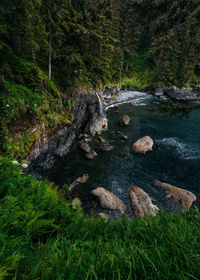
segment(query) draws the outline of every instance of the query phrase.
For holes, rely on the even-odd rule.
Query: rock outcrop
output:
[[[176,202],[180,203],[181,209],[184,210],[188,210],[196,200],[196,196],[191,192],[187,190],[179,188],[169,184],[160,182],[161,181],[155,181],[155,186],[158,187],[164,191],[166,199],[172,199]]]
[[[152,139],[148,136],[146,136],[138,140],[133,144],[132,148],[134,152],[138,153],[142,153],[144,154],[149,151],[153,151],[152,150],[154,143]]]
[[[129,116],[125,115],[121,117],[119,121],[119,125],[122,126],[129,126],[130,124],[130,120],[131,120]]]
[[[88,132],[92,135],[99,134],[102,130],[107,128],[107,121],[99,115],[99,101],[95,93],[89,94],[87,90],[83,90],[80,92],[73,92],[69,94],[68,98],[73,100],[74,104],[71,112],[74,117],[74,121],[70,124],[66,124],[61,125],[53,130],[47,129],[44,124],[33,127],[32,131],[38,131],[39,133],[37,139],[33,145],[30,149],[30,153],[26,160],[30,162],[30,168],[36,166],[46,170],[52,167],[56,159],[62,157],[68,153],[75,138],[82,133],[88,133]]]
[[[130,187],[128,191],[129,193],[130,205],[133,215],[137,218],[141,218],[145,215],[157,216],[156,215],[158,208],[154,205],[153,205],[151,200],[147,193],[146,193],[140,188],[136,186],[132,187]]]
[[[115,195],[109,191],[104,188],[100,187],[91,192],[93,195],[99,198],[101,207],[106,209],[115,211],[116,210],[121,211],[125,211],[126,207],[124,203]]]
[[[106,119],[100,116],[97,117],[97,118],[92,121],[89,125],[89,130],[92,136],[94,136],[96,133],[100,135],[101,134],[103,130],[107,130],[108,126],[108,123]]]
[[[189,89],[185,89],[181,90],[175,87],[172,88],[164,90],[165,95],[167,95],[169,97],[174,100],[181,101],[192,101],[190,102],[196,101],[200,101],[200,94],[197,93],[192,91]]]

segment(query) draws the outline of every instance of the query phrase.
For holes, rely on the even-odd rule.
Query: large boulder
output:
[[[119,121],[119,125],[122,126],[129,126],[130,122],[130,120],[131,120],[129,116],[125,115],[121,117]]]
[[[158,209],[155,205],[153,205],[151,200],[147,193],[146,193],[140,188],[136,186],[132,187],[130,187],[128,191],[129,193],[130,205],[133,215],[137,218],[141,218],[145,215],[147,215],[156,216]]]
[[[165,193],[166,200],[167,199],[172,199],[176,202],[180,203],[182,211],[183,210],[188,210],[196,200],[197,199],[195,195],[191,192],[187,190],[179,188],[169,184],[158,181],[155,181],[155,186],[161,188]]]
[[[132,148],[134,152],[138,153],[142,153],[144,154],[149,151],[153,151],[152,150],[154,143],[152,139],[148,136],[146,136],[138,140],[133,144]]]
[[[115,195],[109,191],[104,188],[100,187],[91,192],[93,195],[98,197],[99,198],[101,207],[106,209],[111,210],[125,211],[126,207],[124,203]]]
[[[108,122],[107,119],[104,118],[100,116],[99,116],[94,120],[93,120],[89,127],[90,134],[93,136],[97,133],[99,135],[101,134],[103,130],[107,130],[108,126]]]

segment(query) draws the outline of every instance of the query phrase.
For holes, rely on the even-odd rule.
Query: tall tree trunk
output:
[[[47,15],[48,34],[48,77],[51,81],[52,67],[52,38],[51,21],[51,12],[49,6],[48,0],[45,0],[46,11]]]
[[[51,22],[49,24],[49,40],[48,44],[49,43],[48,58],[48,76],[51,81],[52,67],[52,41],[51,26]],[[50,15],[50,19],[51,21],[51,16]]]

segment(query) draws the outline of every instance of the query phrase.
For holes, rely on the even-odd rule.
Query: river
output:
[[[127,189],[131,186],[138,186],[148,193],[154,204],[165,209],[165,199],[154,185],[154,181],[157,180],[190,190],[196,195],[200,196],[200,110],[196,110],[191,112],[188,118],[168,115],[164,117],[158,115],[150,109],[165,101],[142,93],[134,94],[134,92],[125,93],[123,91],[116,100],[117,107],[112,106],[106,111],[109,124],[109,129],[100,135],[113,146],[115,150],[108,152],[103,152],[98,149],[99,145],[98,137],[94,137],[90,144],[93,149],[98,153],[98,157],[94,160],[89,160],[85,158],[85,153],[75,144],[69,154],[57,162],[45,175],[52,181],[59,185],[68,184],[81,175],[88,173],[90,177],[87,183],[76,187],[72,193],[72,197],[78,197],[82,200],[84,210],[95,215],[102,211],[96,199],[90,194],[91,190],[101,186],[116,194],[127,206],[126,215],[131,216]],[[134,154],[131,149],[133,142],[146,135],[150,136],[154,141],[153,151],[146,154]],[[131,119],[130,126],[122,127],[118,126],[119,118],[124,115],[128,115]],[[118,218],[122,213],[103,210],[106,213]],[[122,140],[120,134],[128,135],[128,140]]]

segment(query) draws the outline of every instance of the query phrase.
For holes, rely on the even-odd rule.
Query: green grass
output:
[[[124,218],[114,222],[105,223],[103,219],[94,219],[84,214],[80,209],[73,210],[66,198],[70,201],[70,195],[66,187],[60,190],[47,181],[39,181],[30,175],[24,175],[19,167],[12,164],[10,159],[0,157],[0,238],[0,279],[63,279],[145,279],[175,279],[200,279],[199,269],[200,265],[200,217],[195,210],[181,215],[161,213],[157,218],[147,217],[140,220]]]
[[[0,115],[1,118],[6,118],[6,120],[11,119],[16,119],[20,114],[24,114],[28,111],[35,111],[36,107],[37,107],[42,104],[43,98],[41,93],[32,90],[28,88],[21,84],[18,84],[7,81],[6,84],[6,90],[2,90],[1,93],[1,97],[2,101]]]

